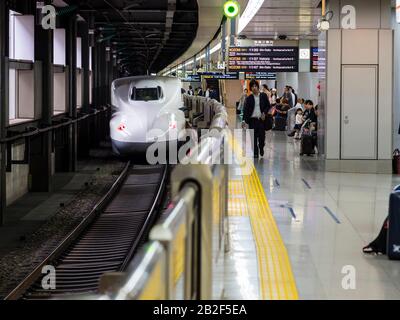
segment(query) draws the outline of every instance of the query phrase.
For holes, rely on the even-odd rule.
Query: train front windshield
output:
[[[132,100],[137,101],[155,101],[161,99],[162,94],[160,86],[156,88],[133,88],[132,95]]]

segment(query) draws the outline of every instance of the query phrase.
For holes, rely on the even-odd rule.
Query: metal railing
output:
[[[26,128],[24,132],[14,132],[9,129],[9,136],[3,139],[0,139],[0,144],[6,144],[6,171],[11,173],[12,165],[29,164],[30,160],[31,140],[46,133],[51,133],[53,136],[52,140],[53,142],[53,148],[59,139],[63,140],[62,138],[63,134],[62,130],[67,129],[72,125],[80,123],[91,118],[94,118],[100,115],[104,115],[104,121],[102,130],[105,130],[106,125],[108,125],[108,118],[107,114],[111,114],[111,106],[107,106],[96,109],[93,109],[91,113],[81,115],[75,119],[68,118],[64,118],[57,121],[54,121],[52,125],[39,128],[31,126]],[[21,140],[24,145],[23,160],[14,160],[12,157],[12,147],[20,142]],[[89,124],[85,123],[83,124],[87,126]],[[68,135],[68,133],[64,135]]]
[[[203,300],[222,297],[222,284],[212,280],[216,270],[223,262],[223,257],[226,246],[228,167],[221,161],[214,162],[216,156],[223,157],[227,135],[225,131],[227,124],[227,114],[224,106],[216,101],[200,97],[184,96],[185,106],[192,112],[203,113],[204,119],[211,131],[203,136],[199,143],[185,160],[185,164],[177,165],[171,175],[173,201],[157,223],[151,230],[149,241],[133,260],[126,271],[122,273],[103,274],[100,284],[100,294],[97,299],[127,300],[134,299],[199,299]],[[209,121],[205,118],[206,113],[213,116]]]

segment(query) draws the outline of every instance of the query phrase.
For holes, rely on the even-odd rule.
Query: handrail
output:
[[[14,143],[14,142],[40,134],[56,130],[60,128],[68,126],[94,116],[99,113],[104,112],[110,109],[112,107],[108,106],[101,109],[95,109],[93,113],[86,114],[76,119],[66,118],[63,119],[68,120],[58,124],[55,124],[42,128],[31,127],[27,128],[33,130],[16,135],[2,139],[0,139],[0,144]]]
[[[159,264],[165,263],[165,252],[162,246],[159,242],[148,242],[142,249],[134,259],[130,266],[128,268],[127,272],[123,274],[122,285],[117,292],[108,294],[111,300],[134,300],[139,298],[144,292],[146,285],[154,275],[153,273]],[[163,297],[162,291],[157,293]],[[157,294],[156,292],[152,292],[153,294]],[[160,281],[164,279],[157,279]]]

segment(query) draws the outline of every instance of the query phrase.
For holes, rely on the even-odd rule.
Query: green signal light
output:
[[[230,0],[232,1],[227,1],[224,5],[224,11],[225,15],[229,18],[233,18],[237,16],[238,15],[240,10],[240,6],[238,2],[236,1]]]

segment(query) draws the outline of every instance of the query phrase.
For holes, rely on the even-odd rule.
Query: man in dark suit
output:
[[[260,93],[259,84],[254,78],[250,83],[250,87],[252,94],[246,98],[244,103],[243,114],[243,121],[248,125],[251,130],[254,130],[254,138],[253,143],[254,157],[256,158],[264,156],[265,138],[265,131],[264,122],[271,108],[268,96],[265,93],[261,92]]]

